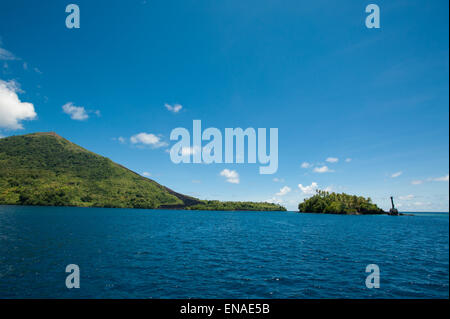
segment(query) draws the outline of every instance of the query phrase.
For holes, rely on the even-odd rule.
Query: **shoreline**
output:
[[[248,210],[244,209],[236,210],[217,210],[195,209],[173,208],[164,207],[166,208],[147,208],[125,207],[111,207],[89,206],[85,206],[63,205],[28,205],[6,204],[0,203],[0,207],[4,206],[7,207],[37,207],[60,208],[74,208],[97,209],[122,209],[145,210],[155,210],[178,211],[208,211],[213,212],[217,211],[232,212],[237,212],[241,211],[250,212],[294,212],[296,211],[278,210]]]
[[[278,210],[269,211],[265,210],[205,210],[197,209],[169,208],[143,208],[121,207],[103,207],[91,206],[87,207],[81,206],[72,206],[38,205],[27,205],[5,204],[0,204],[0,209],[2,206],[9,207],[37,207],[60,208],[74,208],[97,209],[131,209],[139,211],[146,210],[155,210],[178,211],[188,211],[195,212],[193,211],[223,212],[268,212],[266,213],[275,212],[291,213],[300,214],[332,215],[355,216],[368,216],[381,215],[379,216],[389,215],[389,213],[371,214],[338,214],[328,213],[306,212],[301,212],[293,210],[284,210],[286,211]],[[416,214],[450,214],[450,212],[444,211],[439,211],[433,212],[429,211],[423,212],[403,212],[398,214],[398,216],[416,216]]]

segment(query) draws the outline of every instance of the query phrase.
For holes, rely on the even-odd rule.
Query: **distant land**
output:
[[[332,214],[355,215],[380,214],[388,214],[372,202],[371,198],[365,198],[361,196],[351,195],[343,193],[340,194],[336,193],[331,193],[317,189],[316,195],[306,199],[298,205],[299,212],[306,213],[319,213]]]
[[[163,209],[212,210],[283,211],[287,210],[280,205],[269,203],[241,202],[226,202],[210,200],[202,200],[178,193],[148,178],[142,176],[104,157],[89,151],[65,139],[53,132],[49,132],[7,137],[0,139],[0,205],[72,206],[88,207]]]

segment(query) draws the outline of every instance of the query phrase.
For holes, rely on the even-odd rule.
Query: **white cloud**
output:
[[[299,189],[305,194],[311,195],[309,194],[314,194],[317,188],[318,188],[318,184],[316,182],[312,182],[311,185],[307,186],[303,186],[302,184],[298,184]]]
[[[17,94],[22,92],[19,87],[17,83],[13,81],[7,81],[0,80],[0,128],[11,129],[15,130],[18,129],[23,129],[23,125],[19,121],[28,120],[34,120],[37,116],[33,104],[25,102],[21,102]]]
[[[303,162],[301,165],[301,167],[307,169],[305,168],[309,168],[313,165],[307,162]]]
[[[396,178],[403,174],[403,172],[401,171],[397,172],[396,172],[391,175],[391,178]]]
[[[275,194],[278,196],[283,196],[290,192],[291,190],[291,188],[287,186],[283,186],[285,187],[281,188],[279,192]]]
[[[339,159],[334,157],[329,157],[325,160],[330,163],[335,163],[339,161]]]
[[[140,175],[147,177],[150,177],[151,175],[152,174],[148,172],[144,172]]]
[[[116,138],[117,137],[114,137],[112,139],[113,141],[117,141],[121,144],[125,144],[126,143],[126,139],[124,137],[120,136]]]
[[[5,49],[0,47],[0,60],[18,60],[18,59],[14,54],[9,51]]]
[[[220,175],[225,177],[227,182],[235,184],[239,184],[240,182],[239,175],[236,171],[227,169],[225,169],[220,172]]]
[[[440,182],[446,182],[444,181],[448,182],[449,180],[449,174],[446,175],[446,176],[436,178],[432,178],[429,180],[433,181]]]
[[[433,178],[428,178],[425,180],[414,180],[410,183],[413,185],[419,185],[424,183],[425,182],[449,182],[449,174],[446,175],[441,177]]]
[[[346,158],[345,161],[346,162],[348,163],[352,161],[352,159],[350,158]]]
[[[174,104],[173,106],[167,103],[164,104],[166,105],[163,106],[167,107],[165,108],[171,112],[176,113],[177,113],[183,108],[182,105],[178,104]]]
[[[333,170],[331,170],[326,166],[320,166],[322,167],[318,167],[314,168],[314,172],[318,173],[322,173],[333,172]]]
[[[84,107],[78,106],[74,106],[72,102],[68,102],[62,106],[63,112],[71,116],[70,117],[71,119],[80,121],[88,119],[89,117]]]
[[[284,179],[282,178],[278,178],[277,177],[273,178],[273,181],[276,182],[284,182]]]
[[[280,205],[281,204],[283,203],[283,200],[279,198],[273,197],[267,200],[266,201],[266,202]]]
[[[131,137],[130,139],[131,143],[136,144],[142,144],[151,146],[155,148],[162,147],[167,145],[167,143],[163,142],[160,137],[155,135],[151,133],[148,133],[142,132]]]
[[[402,200],[412,200],[414,197],[414,195],[410,195],[412,194],[404,196],[399,196],[399,199]]]

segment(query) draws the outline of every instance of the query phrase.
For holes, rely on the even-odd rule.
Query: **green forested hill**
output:
[[[360,196],[350,195],[343,193],[340,194],[336,193],[331,193],[324,191],[318,190],[316,195],[304,200],[304,202],[299,204],[298,208],[300,212],[311,213],[345,214],[381,214],[385,213],[382,209],[372,202],[370,198],[365,198]]]
[[[177,193],[106,158],[86,150],[54,133],[35,133],[27,135],[7,137],[0,139],[0,204],[97,207],[158,208],[186,208],[195,205],[200,209],[214,209],[204,201]],[[282,210],[280,206],[264,203],[255,203],[255,210]],[[229,209],[240,209],[240,204],[227,202]]]

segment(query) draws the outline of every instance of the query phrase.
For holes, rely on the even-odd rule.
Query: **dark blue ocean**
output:
[[[41,207],[0,206],[0,298],[449,298],[449,217],[447,213],[424,213],[413,216],[343,216],[278,212],[219,212]],[[68,289],[65,284],[66,274],[65,269],[68,264],[77,264],[80,269],[80,289]],[[368,289],[365,284],[367,274],[365,270],[368,264],[377,264],[380,270],[380,288]]]

